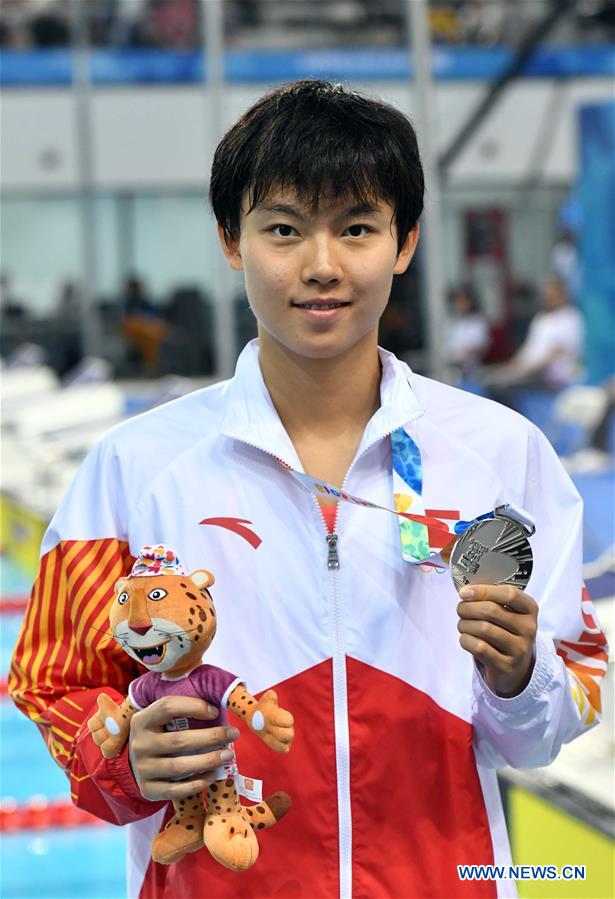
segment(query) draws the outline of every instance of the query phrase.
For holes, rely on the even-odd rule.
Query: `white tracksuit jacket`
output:
[[[392,355],[382,350],[381,406],[368,424],[343,486],[348,492],[383,506],[393,506],[389,434],[403,425],[422,451],[424,508],[450,522],[468,520],[510,501],[535,517],[534,570],[527,590],[540,605],[536,660],[530,683],[516,698],[499,698],[490,691],[458,641],[455,589],[449,575],[402,561],[397,517],[389,513],[340,503],[336,525],[340,568],[329,571],[324,524],[317,503],[276,460],[302,471],[299,459],[275,411],[261,376],[256,340],[242,352],[234,378],[155,409],[115,428],[88,457],[46,535],[29,618],[33,631],[49,607],[47,630],[38,640],[53,644],[54,661],[35,665],[35,646],[24,637],[16,655],[16,698],[41,727],[57,735],[51,747],[65,746],[76,802],[97,811],[87,796],[93,782],[115,809],[113,820],[143,819],[130,825],[130,895],[145,897],[439,897],[511,895],[512,883],[460,882],[457,864],[507,863],[511,859],[494,768],[506,765],[524,768],[549,764],[561,747],[597,720],[600,679],[606,667],[603,639],[581,581],[581,501],[545,438],[532,424],[502,406],[414,374]],[[253,693],[273,687],[296,720],[296,739],[289,756],[278,756],[248,732],[236,743],[240,773],[264,780],[263,795],[286,789],[294,807],[276,827],[261,833],[261,857],[252,869],[239,875],[218,866],[203,849],[164,869],[149,860],[149,842],[163,820],[164,809],[147,818],[147,803],[124,819],[113,796],[123,775],[107,763],[94,769],[91,739],[82,726],[75,745],[62,744],[68,725],[53,718],[66,695],[87,719],[97,687],[112,685],[122,693],[134,672],[129,659],[102,636],[115,580],[144,544],[172,545],[188,571],[204,567],[216,574],[212,593],[219,619],[218,633],[205,659],[243,677]],[[243,519],[262,542],[257,547],[230,528],[200,523],[211,518]],[[33,682],[47,679],[52,699],[46,710]],[[62,659],[64,688],[55,684]],[[69,623],[59,632],[60,615]]]

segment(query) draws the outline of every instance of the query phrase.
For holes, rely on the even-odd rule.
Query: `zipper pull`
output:
[[[328,549],[327,566],[329,570],[334,570],[339,569],[340,565],[337,547],[338,535],[334,533],[332,534],[327,534],[326,538]]]

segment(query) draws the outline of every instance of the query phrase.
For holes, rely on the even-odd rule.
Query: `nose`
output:
[[[136,633],[140,635],[143,635],[147,633],[151,626],[151,622],[147,623],[143,622],[134,622],[136,623],[129,622],[129,628]]]
[[[302,275],[305,284],[314,283],[324,285],[336,284],[342,279],[342,270],[333,240],[328,235],[318,235],[306,242],[306,253]]]

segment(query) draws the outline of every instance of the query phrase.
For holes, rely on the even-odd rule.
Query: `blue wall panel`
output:
[[[589,383],[600,383],[615,372],[615,101],[584,106],[579,110],[581,167],[578,193],[582,211],[581,245],[582,283],[580,302],[585,317],[587,333],[586,365]]]

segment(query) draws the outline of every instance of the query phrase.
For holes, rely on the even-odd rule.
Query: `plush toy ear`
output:
[[[119,594],[120,593],[122,592],[127,584],[128,579],[126,578],[121,578],[116,582],[115,587],[115,592]]]
[[[215,578],[213,574],[205,570],[197,570],[190,575],[190,577],[197,586],[200,589],[209,587],[215,583]]]

